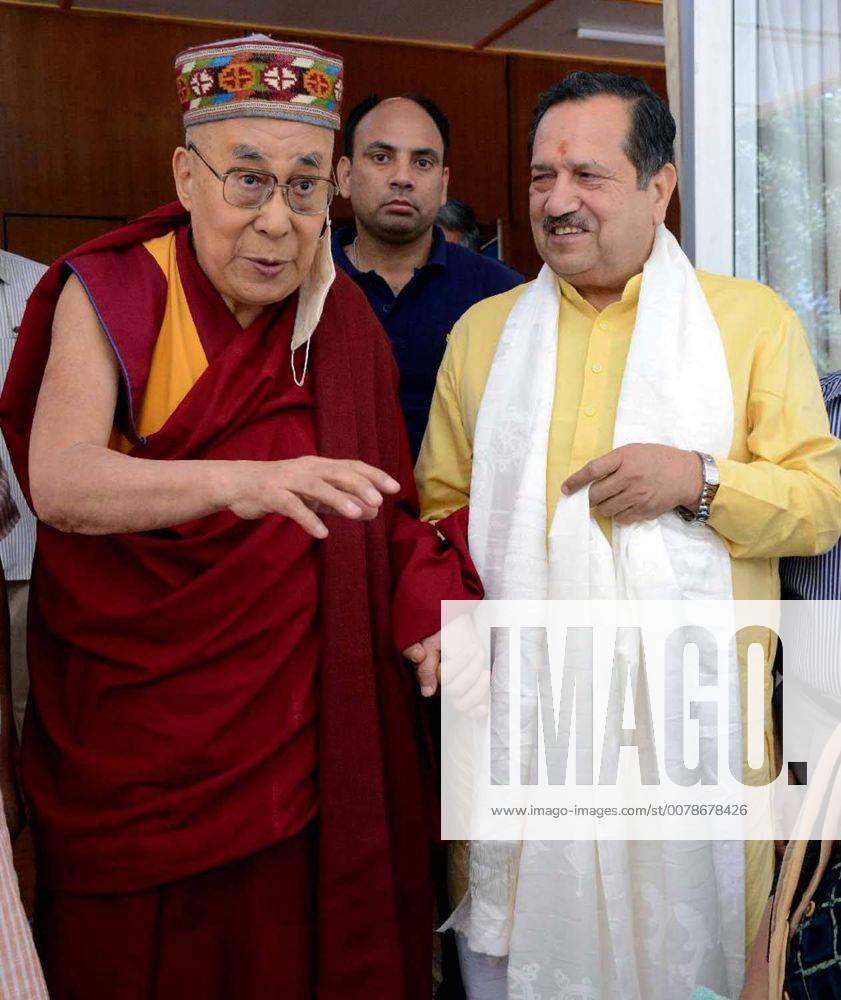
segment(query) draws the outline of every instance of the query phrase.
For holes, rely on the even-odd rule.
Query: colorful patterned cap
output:
[[[239,117],[269,117],[302,122],[338,130],[340,126],[340,108],[343,84],[341,57],[304,44],[281,42],[261,33],[190,48],[178,54],[174,62],[185,128],[208,121]]]

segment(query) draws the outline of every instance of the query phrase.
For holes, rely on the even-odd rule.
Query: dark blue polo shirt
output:
[[[396,297],[386,281],[374,271],[360,272],[347,257],[343,246],[352,243],[356,233],[354,225],[339,229],[333,236],[333,254],[335,262],[359,285],[390,338],[400,374],[400,400],[406,421],[413,458],[417,457],[426,427],[437,374],[451,329],[467,309],[480,300],[507,290],[523,282],[522,276],[498,261],[480,255],[457,244],[448,243],[440,227],[434,226],[432,247],[428,261],[416,271],[409,282]]]

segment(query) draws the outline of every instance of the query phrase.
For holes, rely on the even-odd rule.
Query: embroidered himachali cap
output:
[[[178,95],[181,103],[185,128],[205,122],[238,117],[270,117],[339,129],[343,63],[341,57],[308,45],[278,41],[264,34],[254,34],[189,48],[178,54],[174,62]]]

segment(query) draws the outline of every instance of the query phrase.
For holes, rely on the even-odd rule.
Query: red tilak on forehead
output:
[[[561,156],[565,156],[568,148],[567,142],[565,140],[561,140],[557,147],[557,151]]]

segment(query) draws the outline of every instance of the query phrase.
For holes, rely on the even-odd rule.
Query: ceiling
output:
[[[542,7],[539,0],[399,0],[319,0],[305,5],[298,0],[72,0],[72,9],[123,12],[139,15],[172,17],[328,33],[474,47],[519,14],[541,7],[517,25],[508,29],[486,47],[490,50],[576,55],[613,60],[663,63],[663,44],[641,44],[635,40],[592,40],[578,37],[579,27],[662,37],[662,0],[549,0]],[[67,7],[69,0],[17,0],[42,6]]]

